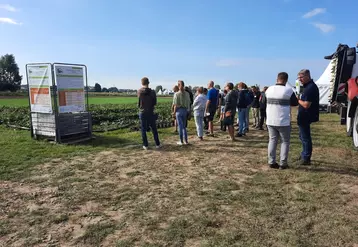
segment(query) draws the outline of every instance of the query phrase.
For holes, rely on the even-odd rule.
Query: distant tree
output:
[[[109,92],[107,88],[105,87],[103,87],[102,90],[102,92]]]
[[[108,88],[108,90],[109,92],[118,93],[119,91],[117,87],[112,87]]]
[[[19,75],[19,68],[15,60],[15,59],[14,55],[10,54],[6,54],[6,55],[0,57],[0,91],[16,91],[20,89],[21,87],[22,76]]]
[[[95,83],[94,89],[95,87],[95,92],[101,92],[102,90],[101,85],[99,83]]]
[[[163,91],[163,87],[160,85],[158,85],[155,90],[157,94],[159,91]]]
[[[217,88],[215,89],[220,90],[221,89],[220,85],[215,85],[214,88]]]

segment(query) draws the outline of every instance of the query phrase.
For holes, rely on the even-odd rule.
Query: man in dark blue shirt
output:
[[[311,78],[309,70],[303,68],[298,74],[298,78],[302,83],[304,88],[303,92],[299,98],[299,107],[298,112],[297,121],[299,128],[299,134],[301,142],[302,142],[303,150],[300,156],[300,165],[311,165],[312,147],[312,142],[310,124],[319,121],[319,90],[317,86]]]
[[[212,136],[214,135],[213,130],[213,122],[218,105],[218,90],[214,88],[214,82],[212,81],[210,81],[208,85],[208,89],[209,89],[207,96],[206,113],[208,117],[209,125],[209,129],[207,134]]]

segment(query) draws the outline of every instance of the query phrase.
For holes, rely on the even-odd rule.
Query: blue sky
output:
[[[25,64],[35,62],[62,62],[87,64],[90,84],[97,82],[106,87],[115,86],[122,88],[139,88],[141,77],[148,76],[153,86],[160,85],[170,89],[180,78],[190,85],[206,85],[209,80],[214,80],[216,84],[224,85],[228,81],[236,82],[244,81],[250,84],[269,85],[274,84],[277,72],[284,71],[289,73],[291,82],[295,81],[297,71],[303,68],[309,68],[315,80],[321,75],[328,63],[323,57],[334,52],[339,42],[354,46],[358,41],[358,26],[354,20],[358,7],[358,0],[346,0],[340,5],[337,0],[253,0],[248,1],[234,0],[182,0],[178,1],[158,0],[51,0],[0,0],[0,27],[1,37],[0,54],[14,53],[23,75]]]

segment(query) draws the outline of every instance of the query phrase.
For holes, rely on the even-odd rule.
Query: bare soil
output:
[[[294,165],[293,158],[298,154],[299,144],[293,141],[291,169],[283,171],[269,169],[266,163],[267,151],[267,131],[251,131],[247,136],[232,144],[226,133],[218,133],[216,137],[208,137],[202,142],[196,139],[193,130],[189,146],[176,147],[177,136],[168,137],[164,140],[162,149],[145,151],[132,147],[108,150],[83,157],[79,156],[72,159],[54,159],[44,164],[39,164],[28,177],[19,181],[0,181],[0,246],[195,246],[358,246],[358,182],[354,162],[357,166],[358,155],[346,149],[318,146],[314,151],[313,167],[305,168]]]

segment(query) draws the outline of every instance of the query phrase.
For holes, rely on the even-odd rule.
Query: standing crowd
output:
[[[207,88],[199,87],[194,95],[181,79],[173,89],[175,93],[173,98],[172,111],[175,127],[175,131],[179,133],[178,145],[189,145],[187,128],[188,122],[194,115],[197,134],[200,141],[204,140],[204,130],[207,136],[214,136],[214,124],[215,116],[219,117],[221,131],[227,131],[232,141],[245,136],[249,132],[251,111],[253,119],[252,127],[258,130],[264,130],[264,123],[269,134],[268,155],[268,164],[271,168],[288,169],[288,156],[290,145],[292,115],[291,114],[291,107],[298,107],[297,123],[299,127],[299,134],[302,145],[302,151],[297,161],[302,165],[310,165],[312,152],[311,123],[319,121],[319,92],[318,88],[311,78],[309,70],[305,69],[298,72],[298,79],[302,84],[304,89],[302,93],[294,92],[293,88],[286,86],[288,79],[288,74],[284,72],[278,73],[276,84],[269,87],[264,87],[261,93],[257,86],[249,87],[243,82],[238,83],[236,91],[232,82],[227,83],[222,93],[214,87],[214,82],[210,81]],[[142,80],[142,88],[138,91],[142,139],[144,149],[148,150],[148,142],[146,133],[149,125],[153,133],[156,148],[161,148],[156,123],[157,116],[154,112],[157,101],[155,91],[149,88],[149,79],[145,77]],[[279,139],[281,140],[281,148],[279,162],[276,158],[276,151]],[[237,115],[237,123],[234,122]]]

